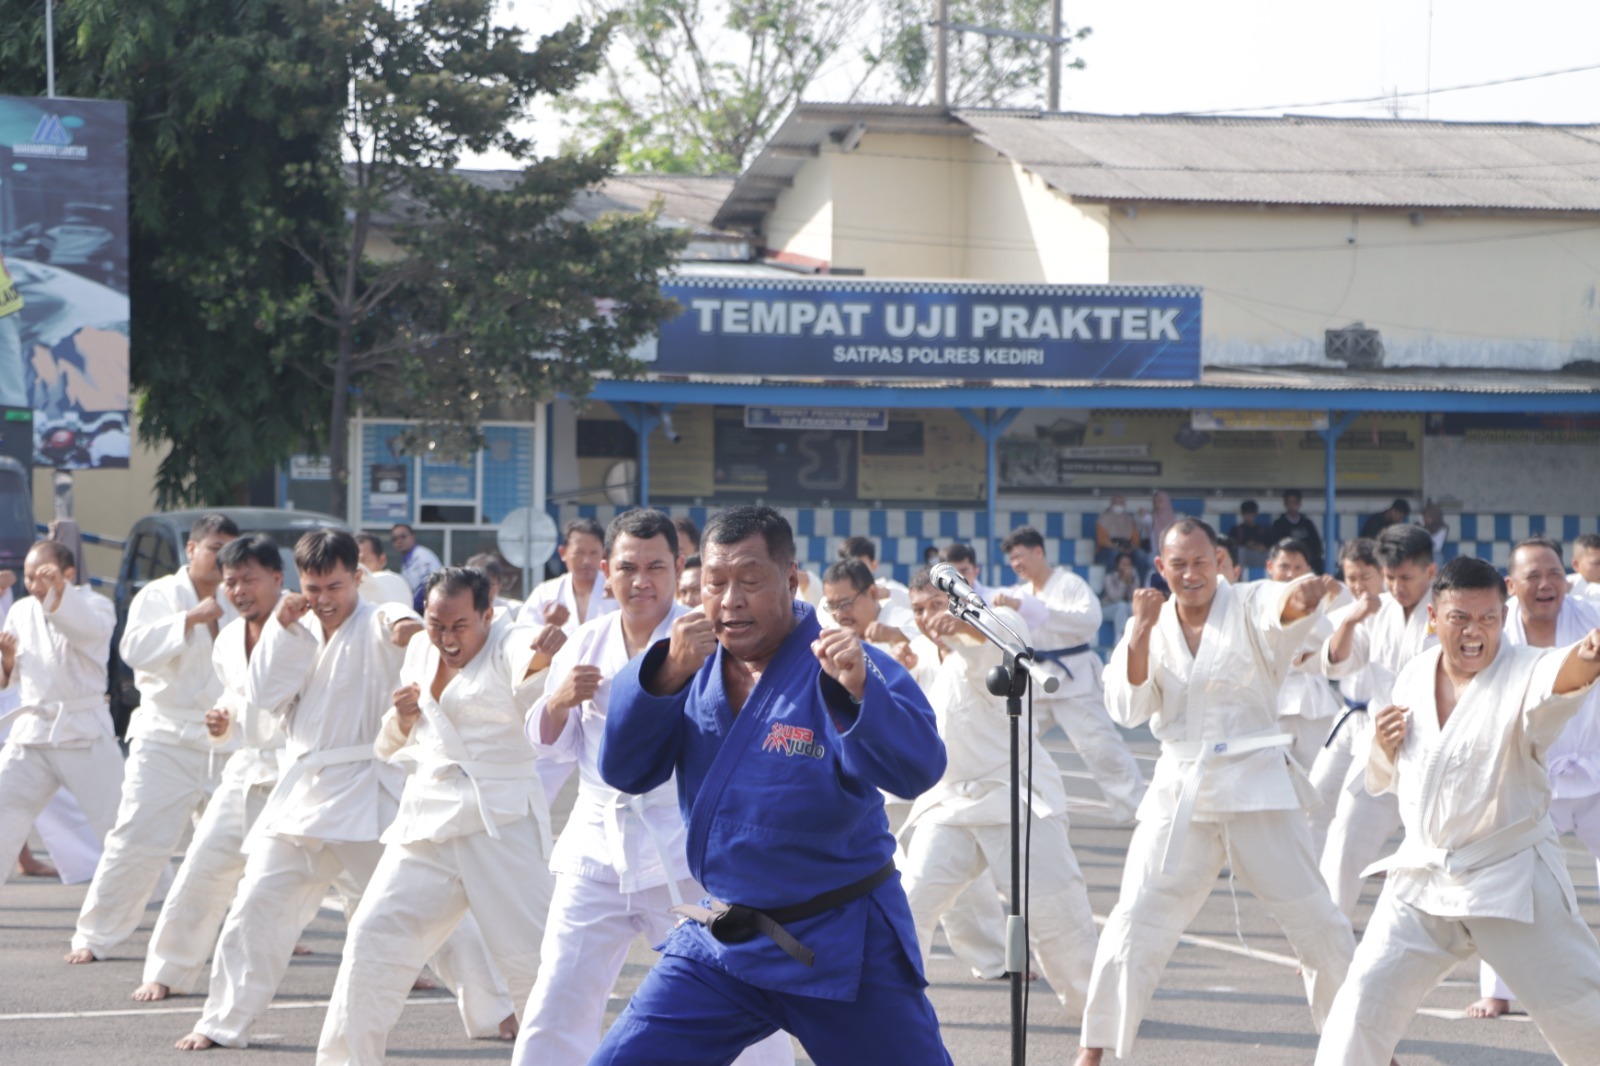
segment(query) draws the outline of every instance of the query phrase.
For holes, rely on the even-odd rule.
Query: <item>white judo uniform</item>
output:
[[[1001,651],[985,640],[957,634],[945,638],[947,649],[941,662],[932,643],[918,642],[920,651],[933,659],[931,677],[921,683],[934,712],[949,761],[943,778],[915,800],[900,835],[911,834],[902,879],[926,961],[936,924],[954,909],[967,890],[993,872],[1009,900],[1010,840],[1010,733],[1003,699],[988,693],[983,682],[989,669],[1002,663]],[[1033,774],[1022,781],[1023,803],[1032,824],[1029,941],[1040,970],[1074,1020],[1083,1012],[1094,958],[1096,931],[1083,877],[1069,842],[1065,789],[1058,767],[1040,743],[1035,729],[1028,729]],[[1016,612],[1001,608],[995,612],[1024,638],[1028,630]]]
[[[359,591],[363,599],[376,605],[387,603],[398,603],[409,606],[413,603],[413,591],[404,577],[393,571],[386,569],[373,571],[363,565],[360,567],[361,577]]]
[[[1567,576],[1569,595],[1575,596],[1592,604],[1600,605],[1600,584],[1591,583],[1580,574],[1574,573]]]
[[[1134,818],[1146,788],[1144,780],[1124,740],[1107,713],[1102,680],[1103,664],[1094,650],[1102,620],[1101,603],[1088,584],[1073,571],[1058,566],[1042,589],[1036,592],[1027,582],[1006,591],[1015,596],[1031,596],[1045,608],[1041,622],[1030,626],[1038,660],[1059,677],[1061,686],[1053,695],[1036,688],[1035,705],[1058,724],[1077,751],[1105,797],[1110,819],[1121,824]]]
[[[396,813],[402,772],[377,760],[374,745],[406,651],[391,642],[391,625],[399,618],[416,618],[410,608],[397,603],[376,607],[363,601],[329,638],[312,614],[285,628],[275,616],[267,622],[250,662],[243,698],[254,706],[273,709],[286,736],[284,770],[245,841],[245,873],[225,920],[215,951],[208,997],[195,1031],[226,1047],[248,1047],[248,1027],[271,1004],[307,915],[337,877],[353,912],[384,851],[379,838]],[[445,983],[459,990],[461,1010],[470,1035],[491,1035],[511,1010],[509,997],[493,972],[475,926],[463,925],[434,964]]]
[[[63,788],[71,793],[96,838],[102,841],[114,826],[124,769],[105,697],[106,671],[116,613],[109,599],[86,588],[68,585],[56,610],[47,612],[38,599],[29,596],[11,606],[3,627],[18,639],[15,666],[3,687],[15,704],[9,714],[10,732],[0,753],[0,855],[13,862],[35,822]]]
[[[395,818],[382,836],[385,850],[353,918],[318,1048],[317,1061],[323,1065],[382,1062],[389,1033],[399,1018],[415,975],[470,911],[516,1005],[526,1003],[539,968],[539,950],[552,889],[549,862],[552,838],[550,818],[533,751],[524,733],[524,714],[543,688],[545,670],[525,679],[538,630],[500,618],[492,623],[486,645],[433,698],[432,689],[440,667],[440,653],[424,631],[411,638],[401,670],[400,685],[418,685],[421,714],[408,734],[402,733],[395,710],[387,712],[375,748],[380,758],[411,767]]]
[[[175,994],[193,994],[204,986],[209,959],[245,868],[244,840],[279,778],[286,742],[279,722],[289,708],[269,709],[253,706],[245,697],[249,668],[245,619],[237,618],[220,631],[213,650],[213,665],[224,690],[216,705],[230,714],[228,729],[222,736],[209,738],[217,750],[231,752],[158,917],[146,955],[143,981],[164,984]],[[310,911],[301,917],[302,927],[314,916]]]
[[[1594,858],[1600,859],[1600,688],[1591,692],[1576,715],[1571,719],[1545,753],[1545,763],[1551,780],[1552,796],[1549,815],[1558,833],[1573,833]],[[1568,595],[1563,601],[1556,623],[1555,647],[1562,648],[1578,642],[1591,630],[1600,626],[1600,606]],[[1480,993],[1484,996],[1508,1001],[1514,998],[1509,988],[1486,960],[1480,964]],[[1515,597],[1509,601],[1504,640],[1513,645],[1527,645],[1526,629]]]
[[[1575,1066],[1600,1062],[1600,946],[1581,918],[1557,833],[1549,818],[1551,787],[1544,756],[1591,690],[1554,698],[1552,688],[1567,651],[1502,644],[1494,660],[1469,683],[1441,728],[1434,698],[1441,651],[1430,648],[1400,671],[1393,702],[1410,709],[1410,728],[1392,763],[1375,743],[1366,772],[1369,789],[1397,794],[1406,834],[1399,851],[1379,865],[1390,873],[1326,1025],[1316,1058],[1318,1066],[1386,1065],[1423,999],[1461,961],[1477,951],[1497,967],[1563,1062]]]
[[[1279,702],[1281,727],[1294,738],[1290,751],[1302,769],[1309,773],[1341,708],[1341,703],[1320,668],[1318,654],[1324,641],[1333,632],[1328,616],[1324,615],[1317,618],[1305,643],[1299,651],[1280,691]],[[1312,806],[1314,846],[1319,850],[1332,810],[1322,817],[1320,807]],[[1331,612],[1349,604],[1348,592],[1344,592],[1328,607]],[[1316,828],[1319,817],[1322,825],[1320,833]]]
[[[1320,866],[1337,908],[1348,918],[1353,915],[1360,896],[1364,870],[1384,852],[1388,840],[1402,827],[1396,798],[1391,794],[1373,795],[1364,785],[1372,734],[1370,715],[1392,700],[1389,690],[1402,668],[1424,650],[1438,645],[1427,620],[1432,591],[1425,594],[1408,617],[1398,602],[1386,595],[1379,612],[1355,632],[1350,655],[1338,664],[1329,663],[1326,643],[1321,657],[1325,675],[1344,684],[1370,667],[1378,671],[1367,675],[1374,688],[1368,697],[1379,702],[1366,714],[1355,714],[1343,727],[1357,729],[1351,739],[1352,757],[1322,851]]]
[[[517,620],[536,629],[545,624],[544,610],[551,604],[559,603],[567,608],[568,617],[562,628],[569,638],[574,635],[579,627],[617,609],[617,602],[608,595],[603,575],[597,575],[586,603],[584,612],[581,616],[570,572],[536,585],[518,610]]]
[[[1287,749],[1291,739],[1279,725],[1277,695],[1291,662],[1315,622],[1316,613],[1287,626],[1279,620],[1298,582],[1230,585],[1220,580],[1196,653],[1191,655],[1172,601],[1165,603],[1150,636],[1148,678],[1136,688],[1128,680],[1128,640],[1125,634],[1107,668],[1108,709],[1118,722],[1130,728],[1147,721],[1163,747],[1129,847],[1119,899],[1101,934],[1082,1031],[1082,1046],[1112,1049],[1126,1059],[1161,974],[1185,926],[1199,912],[1225,862],[1276,918],[1300,961],[1314,1020],[1320,1025],[1345,974],[1355,944],[1349,922],[1337,912],[1318,873],[1304,808],[1313,793]]]
[[[579,778],[577,797],[550,863],[556,883],[540,952],[541,967],[525,1012],[513,1057],[515,1066],[583,1066],[599,1046],[606,1003],[633,940],[642,934],[652,946],[663,942],[676,921],[669,908],[681,902],[695,902],[704,894],[688,873],[685,827],[679,811],[675,778],[642,796],[622,793],[605,784],[597,767],[612,677],[629,661],[620,612],[609,612],[584,624],[556,654],[546,680],[547,691],[557,690],[575,665],[598,666],[603,677],[594,696],[570,712],[561,733],[548,745],[539,741],[548,696],[539,700],[528,713],[526,730],[541,758],[576,765]],[[794,1062],[790,1037],[781,1031],[742,1053],[738,1063],[782,1066]],[[688,610],[676,603],[651,635],[650,644],[670,636],[673,621]]]
[[[225,756],[212,745],[204,723],[205,714],[216,707],[223,688],[212,665],[213,637],[207,625],[186,626],[185,615],[201,602],[187,567],[150,583],[133,597],[120,645],[121,658],[132,668],[141,700],[128,726],[129,750],[117,820],[83,904],[71,945],[102,958],[134,932],[186,829],[190,828],[217,784]],[[238,615],[221,596],[219,630]]]

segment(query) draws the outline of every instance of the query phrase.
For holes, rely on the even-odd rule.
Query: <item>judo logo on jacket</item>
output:
[[[787,756],[804,755],[819,759],[825,756],[825,746],[814,741],[814,733],[811,729],[775,721],[762,746],[763,751],[781,752]]]

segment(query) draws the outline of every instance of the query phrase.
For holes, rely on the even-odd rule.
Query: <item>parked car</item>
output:
[[[192,525],[203,515],[215,513],[226,515],[244,532],[268,533],[278,543],[284,563],[285,588],[299,590],[299,578],[293,559],[293,545],[305,532],[318,528],[349,529],[346,523],[330,515],[306,511],[240,507],[224,507],[149,514],[135,523],[127,536],[113,595],[117,617],[109,669],[109,689],[112,714],[118,736],[124,736],[129,717],[140,701],[131,670],[121,659],[118,649],[132,598],[151,581],[173,573],[186,564],[185,548]],[[5,470],[0,466],[0,480]]]
[[[15,571],[20,576],[26,554],[34,539],[34,524],[32,504],[31,479],[22,463],[8,456],[0,456],[0,569]]]

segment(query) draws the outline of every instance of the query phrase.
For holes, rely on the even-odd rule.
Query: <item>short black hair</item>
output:
[[[1510,554],[1511,559],[1515,558],[1517,552],[1524,548],[1546,548],[1552,551],[1558,560],[1564,563],[1564,549],[1559,541],[1544,535],[1534,535],[1517,542],[1513,547]]]
[[[877,562],[877,554],[876,545],[870,537],[860,536],[852,536],[844,539],[839,546],[838,553],[840,559],[865,559]]]
[[[464,565],[483,572],[495,585],[504,586],[513,573],[507,564],[493,552],[479,552],[469,557]]]
[[[1574,541],[1574,553],[1585,550],[1600,550],[1600,534],[1592,533],[1586,533],[1578,536]]]
[[[680,544],[687,548],[698,549],[700,538],[700,530],[693,520],[686,516],[676,516],[671,520],[677,532]]]
[[[353,573],[359,568],[359,551],[353,535],[344,530],[329,528],[319,528],[309,531],[301,536],[294,549],[295,563],[300,571],[317,575],[330,573],[340,566]]]
[[[1033,527],[1025,525],[1015,529],[1002,540],[1001,547],[1001,552],[1008,555],[1016,547],[1036,548],[1042,550],[1046,547],[1043,536]]]
[[[398,522],[391,525],[390,530],[392,535],[394,530],[403,529],[414,535],[414,529],[410,524],[402,522]]]
[[[605,539],[605,531],[595,518],[579,517],[568,521],[563,528],[562,545],[570,545],[573,536],[577,534],[588,535],[603,543]]]
[[[1239,566],[1239,561],[1236,546],[1230,541],[1224,538],[1218,540],[1217,547],[1228,555],[1232,565]],[[1120,553],[1118,559],[1125,557],[1131,560],[1132,556],[1127,553]]]
[[[1470,556],[1461,556],[1446,562],[1439,570],[1432,585],[1432,595],[1436,601],[1444,592],[1490,589],[1497,590],[1503,602],[1509,595],[1505,581],[1496,567],[1490,562]]]
[[[1303,495],[1301,491],[1297,489],[1285,489],[1282,494],[1281,498],[1285,500],[1292,498],[1303,502]]]
[[[781,513],[771,507],[754,505],[740,505],[719,512],[710,519],[702,535],[702,544],[732,545],[757,535],[763,538],[770,559],[781,567],[787,567],[795,561],[795,544],[791,526]]]
[[[250,533],[229,542],[218,552],[217,561],[223,569],[239,567],[251,561],[270,571],[282,573],[282,556],[278,545],[269,535],[262,533]]]
[[[43,539],[36,542],[29,547],[29,554],[39,551],[45,552],[54,559],[54,564],[63,570],[76,567],[76,560],[72,551],[62,542],[50,539]]]
[[[945,547],[940,554],[943,562],[954,564],[965,562],[977,566],[977,557],[974,549],[971,545],[959,542],[955,542]]]
[[[1192,533],[1197,531],[1203,534],[1213,547],[1218,546],[1221,542],[1215,531],[1209,524],[1198,518],[1191,516],[1179,516],[1167,529],[1162,536],[1163,543],[1155,546],[1158,553],[1164,548],[1164,541],[1175,533],[1182,535]]]
[[[665,537],[671,556],[677,556],[679,549],[677,530],[672,519],[660,510],[636,508],[616,515],[608,525],[603,538],[605,556],[609,560],[621,535],[628,535],[640,540],[648,540],[658,537]]]
[[[824,584],[848,581],[858,594],[872,588],[875,582],[872,572],[865,564],[858,559],[851,558],[838,560],[829,566],[823,576]]]
[[[188,538],[190,542],[198,542],[212,535],[221,535],[231,537],[238,537],[240,533],[238,526],[230,517],[219,513],[213,512],[203,515],[192,524]]]
[[[1355,562],[1376,568],[1380,567],[1377,551],[1377,542],[1370,538],[1357,538],[1342,545],[1336,558],[1341,568],[1345,562]]]
[[[386,559],[387,553],[379,536],[370,532],[359,532],[354,534],[355,539],[359,545],[364,545],[377,557]]]
[[[1377,539],[1376,553],[1383,568],[1390,569],[1403,565],[1410,560],[1422,565],[1431,564],[1434,560],[1433,542],[1430,534],[1420,526],[1395,524],[1385,528]]]
[[[1255,500],[1251,499],[1242,501],[1239,506],[1240,513],[1249,514],[1259,514],[1259,506]]]
[[[1269,563],[1284,554],[1289,553],[1298,554],[1309,563],[1310,557],[1305,543],[1297,538],[1285,537],[1273,544],[1269,550],[1267,557]]]
[[[686,570],[699,568],[703,567],[702,558],[699,554],[691,554],[685,561],[683,569]]]
[[[911,575],[908,585],[908,593],[916,593],[931,588],[935,588],[929,567],[924,566],[916,569]],[[950,548],[945,548],[947,554]],[[947,557],[945,561],[950,561]]]
[[[1392,501],[1389,509],[1397,511],[1403,516],[1409,516],[1411,508],[1408,501],[1403,498],[1397,498]]]
[[[452,597],[463,591],[470,591],[474,610],[481,613],[488,610],[492,605],[490,577],[483,570],[469,566],[447,566],[431,573],[424,582],[423,595],[424,604],[437,591],[442,598]]]

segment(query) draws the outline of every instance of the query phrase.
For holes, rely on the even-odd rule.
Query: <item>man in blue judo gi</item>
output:
[[[737,507],[714,516],[702,537],[702,607],[676,621],[669,639],[659,642],[615,677],[599,766],[606,783],[627,793],[644,793],[676,773],[691,872],[711,896],[699,907],[686,907],[659,960],[608,1034],[590,1065],[714,1066],[781,1027],[794,1035],[817,1065],[936,1066],[950,1062],[929,1000],[912,916],[893,863],[894,846],[878,788],[909,799],[937,783],[947,763],[931,707],[901,666],[845,629],[821,630],[810,606],[794,600],[797,579],[792,531],[780,513],[766,507]]]

